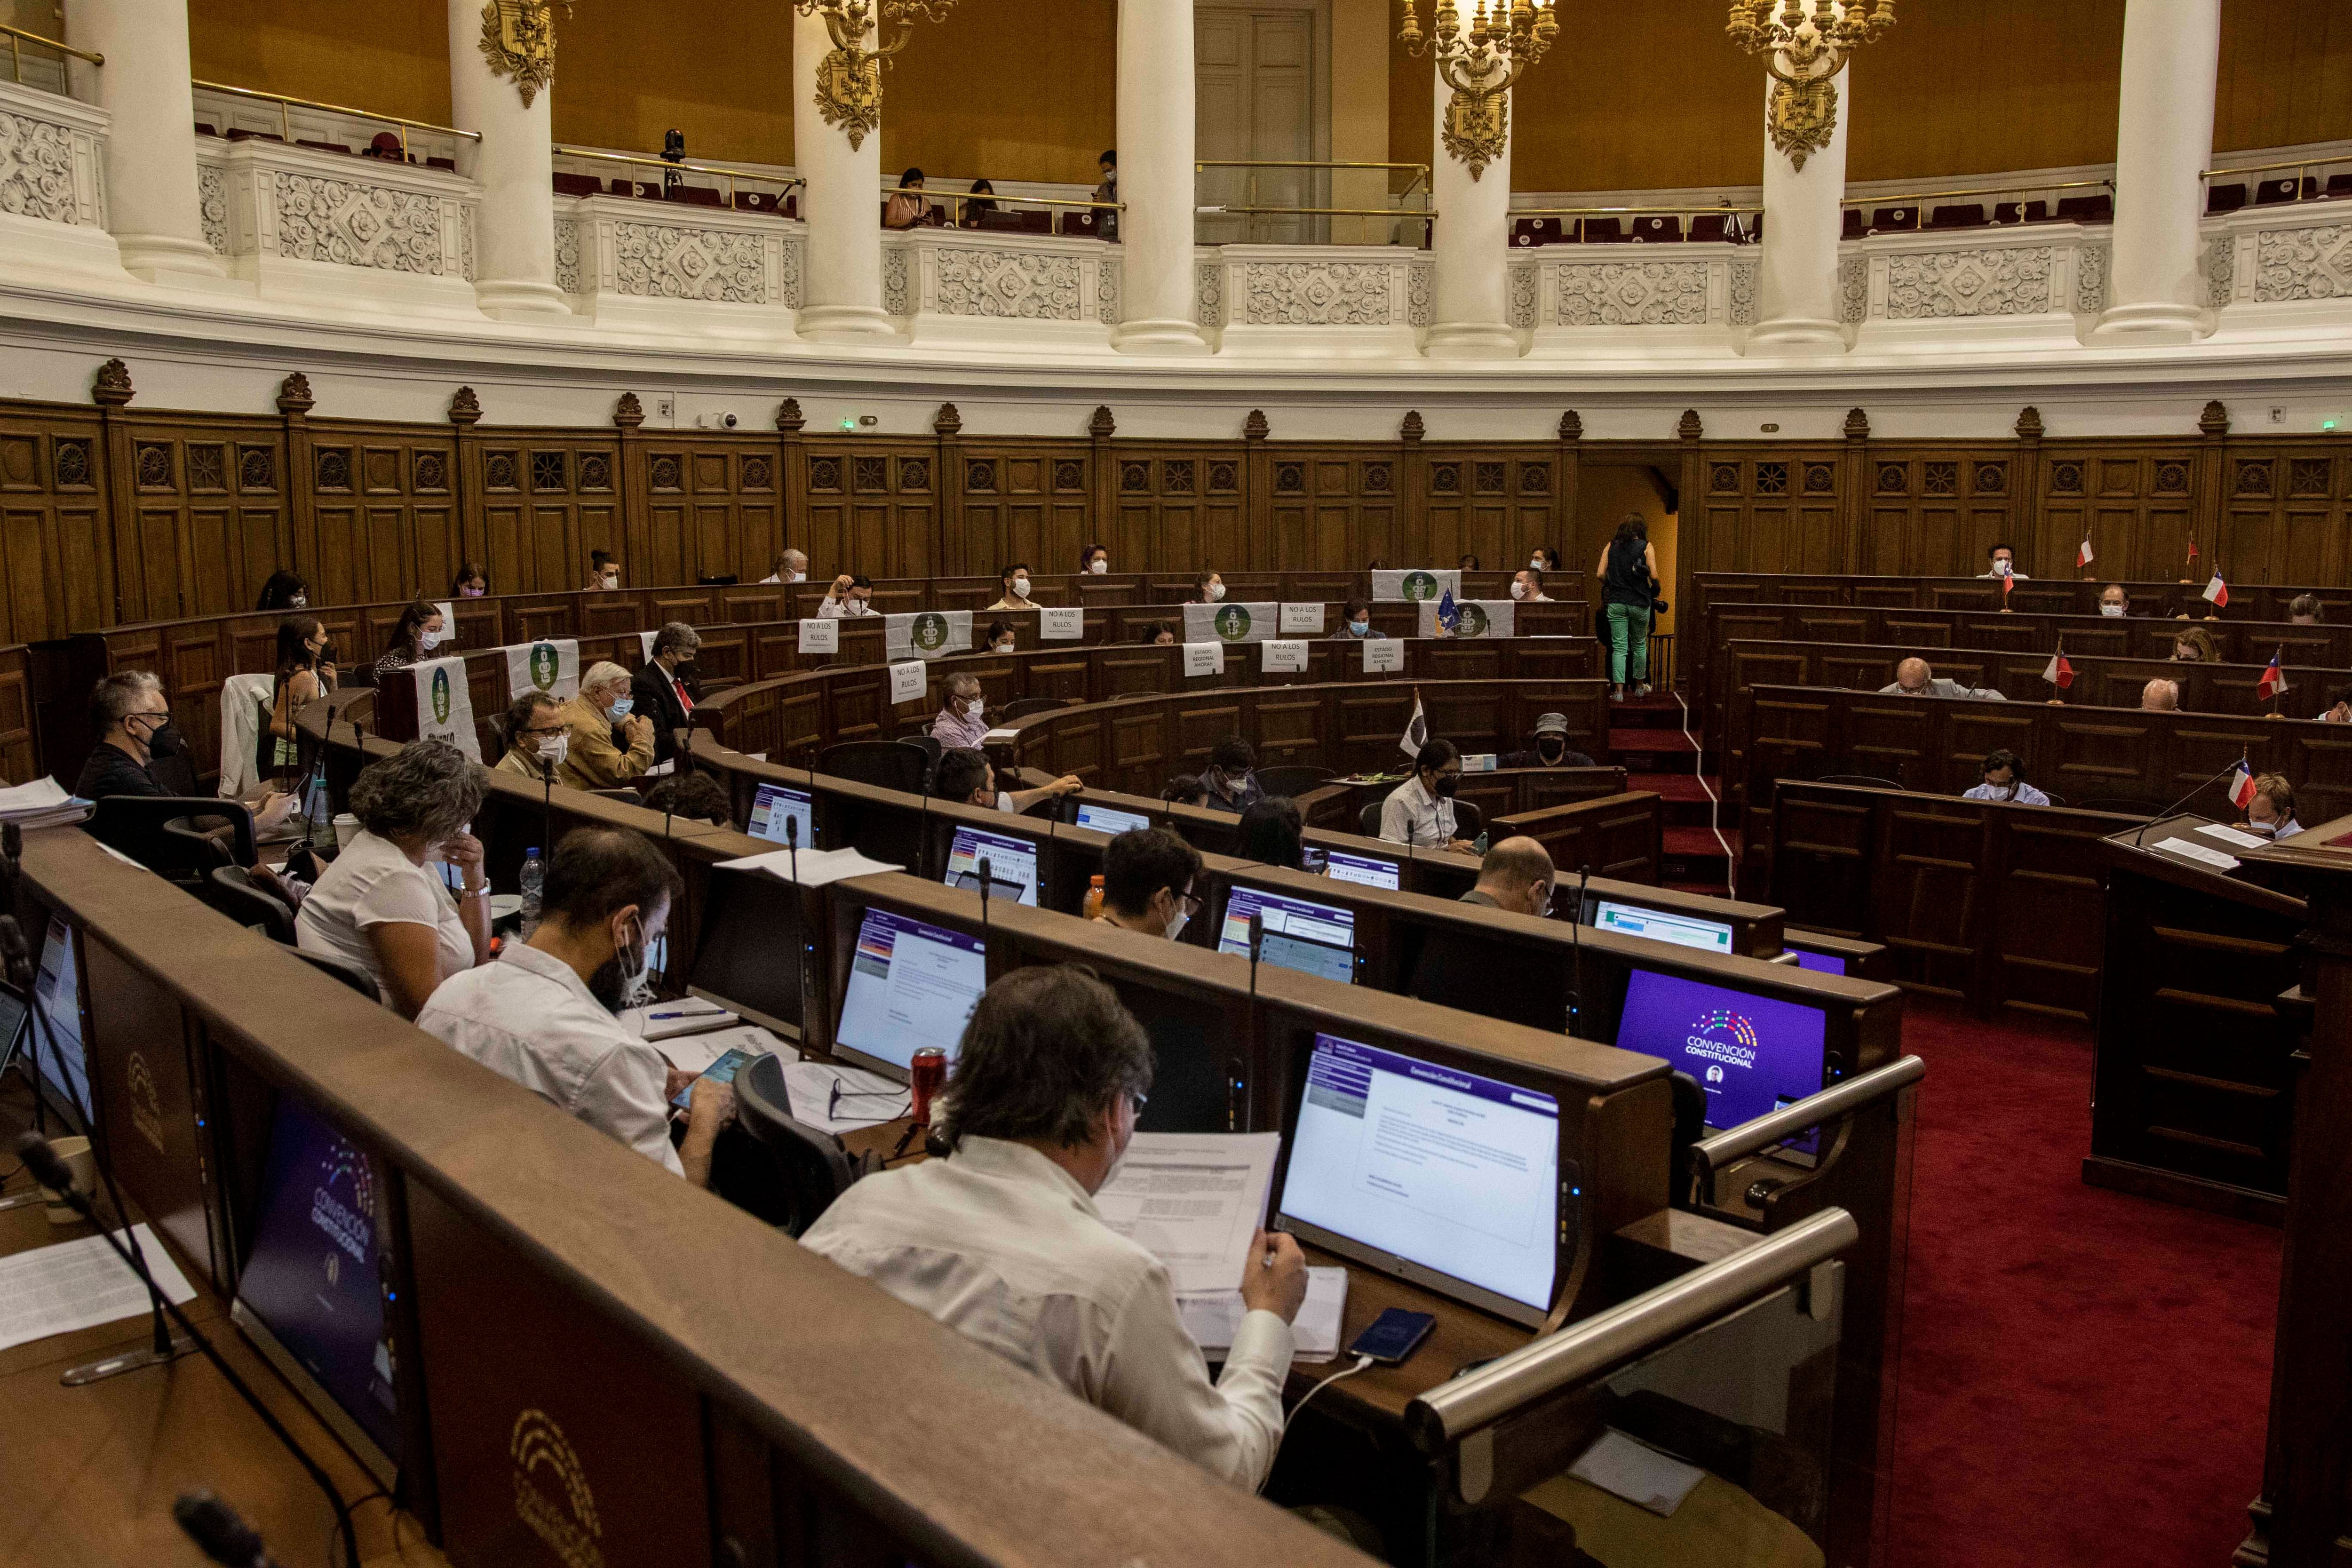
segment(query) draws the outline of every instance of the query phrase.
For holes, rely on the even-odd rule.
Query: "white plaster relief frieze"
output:
[[[2264,230],[2259,235],[2253,298],[2263,302],[2352,298],[2352,224],[2287,230]]]
[[[65,126],[0,110],[0,213],[69,225],[81,221],[74,188],[72,132]]]
[[[554,225],[555,283],[565,293],[575,294],[581,292],[581,247],[580,227],[576,221],[558,218]]]
[[[283,258],[438,277],[444,274],[440,201],[432,195],[278,171],[273,173],[271,189],[276,208],[278,254]]]
[[[688,228],[667,225],[619,222],[613,226],[618,292],[624,295],[715,302],[760,304],[766,302],[765,268],[761,239],[757,235]]]
[[[1241,269],[1244,321],[1250,325],[1387,326],[1394,322],[1391,267],[1383,264],[1333,262],[1246,263]]]
[[[1911,320],[2036,314],[2052,310],[2053,248],[2049,247],[2019,247],[1893,255],[1887,260],[1886,316],[1893,320]]]
[[[215,254],[227,255],[229,248],[229,230],[226,178],[224,171],[218,166],[205,164],[198,169],[200,222],[206,244]]]
[[[1562,325],[1703,325],[1707,318],[1707,268],[1705,262],[1644,261],[1565,266],[1559,271],[1559,316]]]
[[[937,253],[937,310],[952,316],[1076,321],[1084,318],[1080,301],[1080,260],[1075,256],[1000,250],[943,248]]]

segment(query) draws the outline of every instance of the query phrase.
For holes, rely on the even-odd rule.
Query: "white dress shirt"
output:
[[[404,923],[428,927],[436,931],[437,964],[445,980],[474,964],[474,948],[456,901],[437,874],[409,860],[398,846],[362,829],[331,864],[303,902],[297,918],[298,946],[346,960],[368,971],[384,998],[383,968],[368,930],[380,924]]]
[[[1145,1248],[1108,1229],[1081,1185],[1063,1169],[1024,1143],[966,1136],[953,1156],[866,1177],[836,1199],[801,1242],[1051,1384],[1055,1384],[1231,1482],[1255,1489],[1270,1468],[1285,1423],[1281,1394],[1295,1349],[1291,1327],[1272,1311],[1250,1311],[1239,1325],[1221,1378],[1212,1384],[1202,1352],[1181,1326],[1166,1268]]]
[[[564,1110],[682,1175],[683,1166],[668,1137],[667,1063],[656,1047],[633,1035],[602,1005],[568,963],[529,946],[512,945],[494,963],[472,968],[446,981],[435,991],[417,1018],[418,1026],[471,1058],[540,1094]]]
[[[1381,816],[1380,836],[1383,840],[1423,847],[1445,847],[1456,837],[1454,801],[1432,795],[1415,775],[1387,796]]]
[[[2273,842],[2280,842],[2301,834],[2305,831],[2304,826],[2298,821],[2291,819],[2278,825],[2271,836]]]
[[[2006,790],[1983,783],[1963,793],[1963,799],[1993,802],[2004,802],[2038,806],[2051,805],[2048,795],[2029,784],[2019,782]]]
[[[961,710],[961,700],[951,700],[951,704],[936,716],[929,732],[943,747],[979,750],[991,727],[978,713],[967,715]]]
[[[826,619],[861,618],[874,614],[869,605],[862,605],[856,601],[837,600],[829,597],[820,602],[816,618]]]

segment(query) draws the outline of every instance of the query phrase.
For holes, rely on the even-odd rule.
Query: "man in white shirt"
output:
[[[782,552],[772,574],[762,580],[763,584],[789,584],[805,581],[809,562],[805,553],[796,549]]]
[[[1515,574],[1511,588],[1511,598],[1519,603],[1541,603],[1553,602],[1544,591],[1545,575],[1541,570],[1529,567],[1521,569]]]
[[[948,679],[945,705],[934,720],[929,733],[945,748],[980,749],[990,726],[983,721],[984,698],[979,679],[968,673],[959,673]]]
[[[2053,804],[2047,795],[2021,779],[2022,762],[2016,752],[2006,749],[1997,749],[1988,753],[1982,762],[1981,783],[1965,792],[1962,798],[1979,801],[2003,802],[2044,807]]]
[[[943,749],[940,761],[934,765],[930,793],[934,797],[954,800],[985,809],[992,805],[997,810],[1023,815],[1043,801],[1082,790],[1082,781],[1076,775],[1066,775],[1038,788],[1002,792],[997,788],[993,767],[981,750],[970,748]]]
[[[871,604],[872,585],[868,577],[845,574],[836,577],[818,608],[818,619],[860,618],[872,614]]]
[[[648,999],[646,971],[650,944],[661,935],[680,880],[661,856],[633,831],[582,828],[565,837],[549,867],[542,896],[542,922],[527,945],[508,947],[499,962],[463,971],[437,987],[416,1019],[423,1030],[700,1186],[709,1186],[712,1147],[735,1110],[731,1086],[672,1068],[657,1050],[618,1023],[615,1011]],[[670,1101],[692,1084],[687,1135],[680,1149],[669,1140]]]
[[[1454,797],[1463,772],[1459,750],[1451,742],[1438,738],[1427,742],[1416,755],[1414,776],[1388,795],[1381,816],[1380,837],[1386,841],[1473,853],[1473,843],[1457,836]]]
[[[2296,818],[2293,787],[2282,774],[2263,773],[2254,780],[2254,795],[2247,808],[2246,829],[2267,836],[2274,842],[2284,841],[2305,831]]]
[[[1980,575],[1987,579],[2011,578],[2016,581],[2028,581],[2028,575],[2015,569],[2015,553],[2012,547],[2005,543],[1995,543],[1988,552],[1989,570]]]
[[[973,1012],[947,1089],[941,1131],[951,1154],[858,1181],[802,1237],[803,1245],[1238,1486],[1255,1488],[1270,1470],[1285,1423],[1281,1395],[1295,1348],[1291,1326],[1306,1293],[1305,1258],[1289,1236],[1257,1234],[1238,1285],[1246,1309],[1218,1382],[1211,1384],[1202,1353],[1181,1326],[1166,1267],[1145,1248],[1106,1226],[1091,1201],[1124,1155],[1151,1079],[1151,1050],[1146,1033],[1107,986],[1075,967],[1032,966],[991,985]]]

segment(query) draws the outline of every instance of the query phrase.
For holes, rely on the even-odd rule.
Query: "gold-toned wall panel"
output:
[[[436,0],[388,5],[320,5],[317,0],[188,0],[188,16],[193,74],[199,79],[448,124],[451,112],[448,33],[446,7]],[[564,83],[566,61],[559,55],[558,83]]]

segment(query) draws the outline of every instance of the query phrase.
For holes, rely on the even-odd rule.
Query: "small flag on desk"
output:
[[[2290,689],[2281,663],[2283,648],[2274,651],[2273,657],[2258,680],[2258,694],[2264,699],[2273,698]]]
[[[2003,605],[2005,608],[2014,585],[2014,574],[2005,570],[2001,574],[2001,592]]]
[[[2254,779],[2246,758],[2242,755],[2232,774],[2229,787],[2229,797],[2233,807],[2242,810],[2248,807],[2255,795]]]
[[[1420,694],[1416,688],[1412,716],[1400,742],[1401,750],[1416,757],[1429,739],[1428,728]]]
[[[2207,584],[2201,596],[2218,607],[2226,607],[2229,597],[2227,585],[2218,569]]]
[[[2055,652],[2043,672],[2044,680],[2061,690],[2070,688],[2074,677],[2074,669],[2061,649]]]
[[[2078,551],[2077,564],[2078,568],[2090,566],[2095,559],[2089,535],[2086,533]]]
[[[2199,549],[2195,539],[2191,536],[2187,542],[2187,562],[2193,563],[2199,557]]]
[[[1450,635],[1457,629],[1461,614],[1449,586],[1443,591],[1435,615],[1436,623],[1444,632]]]

